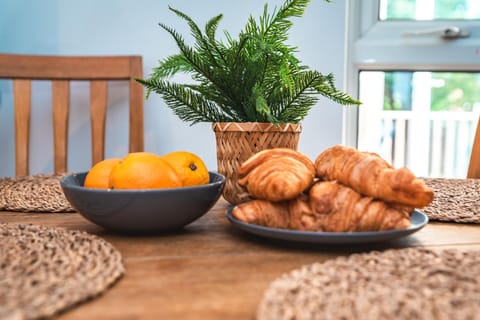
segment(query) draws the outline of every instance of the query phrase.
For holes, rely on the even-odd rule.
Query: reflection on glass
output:
[[[379,16],[380,20],[396,20],[400,19],[409,20],[431,20],[454,19],[465,19],[467,20],[480,18],[480,0],[380,0],[380,5]]]
[[[396,167],[407,166],[420,176],[443,177],[466,177],[473,139],[477,122],[480,115],[480,73],[452,72],[396,72],[362,71],[360,75],[360,99],[363,103],[359,113],[359,128],[358,145],[359,149],[377,152]]]

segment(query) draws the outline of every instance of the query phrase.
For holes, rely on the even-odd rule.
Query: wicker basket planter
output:
[[[298,146],[299,137],[302,129],[300,124],[283,124],[276,126],[270,123],[261,123],[253,122],[237,123],[233,122],[223,123],[218,122],[212,124],[212,128],[215,133],[216,139],[218,172],[226,176],[226,184],[223,193],[223,197],[232,204],[236,204],[250,200],[244,188],[238,185],[237,180],[237,171],[242,162],[246,160],[252,155],[262,150],[271,148],[282,147],[290,148],[296,150]]]

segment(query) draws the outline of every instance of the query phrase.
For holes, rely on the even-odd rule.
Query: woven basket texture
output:
[[[300,124],[281,124],[277,126],[270,123],[259,123],[248,122],[244,123],[213,123],[212,128],[215,133],[216,139],[218,172],[222,174],[226,177],[226,184],[223,193],[223,197],[233,205],[250,200],[247,191],[237,183],[238,177],[238,169],[242,163],[255,153],[267,149],[281,147],[290,148],[296,150],[302,129]]]
[[[265,292],[258,307],[257,320],[310,319],[332,319],[378,320],[390,319],[421,320],[479,319],[480,311],[480,251],[474,250],[445,249],[433,250],[422,248],[405,248],[354,254],[304,266],[283,275],[271,283]]]
[[[0,178],[0,210],[23,212],[40,212],[44,213],[65,212],[75,212],[75,210],[67,200],[61,188],[60,181],[64,175],[60,174],[34,174],[36,175],[17,177],[8,177]]]
[[[0,223],[0,319],[45,319],[55,316],[91,299],[98,297],[116,283],[123,275],[125,270],[121,253],[108,242],[99,237],[77,230],[69,230],[62,228],[28,224],[12,224]]]
[[[429,217],[432,220],[463,223],[480,223],[480,179],[459,179],[437,178],[424,178],[425,183],[433,190],[435,195],[432,203],[428,206],[422,209]]]

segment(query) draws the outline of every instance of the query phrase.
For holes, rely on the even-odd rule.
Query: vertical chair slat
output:
[[[14,101],[15,134],[15,156],[16,176],[25,176],[29,174],[29,144],[31,105],[31,81],[20,79],[13,81]]]
[[[129,151],[132,152],[144,151],[144,138],[143,134],[144,130],[144,106],[143,108],[144,99],[143,86],[136,81],[135,78],[143,78],[142,61],[142,57],[130,57],[130,71],[131,77],[129,81],[130,95],[130,106],[129,113],[130,117],[129,124]]]
[[[67,172],[68,125],[69,106],[70,94],[70,82],[67,80],[54,80],[52,83],[52,103],[53,123],[54,157],[54,171],[57,173],[63,173]]]
[[[480,179],[480,116],[477,125],[476,132],[473,143],[472,147],[470,160],[469,167],[467,175],[467,178],[475,178]]]
[[[143,151],[144,145],[144,115],[143,86],[134,79],[143,77],[142,57],[137,55],[117,56],[57,56],[39,55],[5,54],[0,53],[0,79],[10,79],[14,81],[15,95],[15,140],[16,144],[15,167],[16,176],[32,174],[29,170],[29,144],[32,90],[30,86],[32,80],[41,80],[52,81],[52,104],[54,124],[54,172],[61,173],[68,170],[68,130],[69,100],[76,98],[71,95],[69,81],[94,81],[91,87],[90,109],[92,118],[92,161],[95,163],[105,158],[105,134],[107,103],[107,83],[114,81],[129,81],[129,140],[128,149],[133,152],[138,151]]]
[[[90,83],[90,108],[91,124],[92,136],[91,134],[92,142],[92,165],[104,159],[105,141],[105,129],[107,106],[107,81],[101,80],[92,80]]]

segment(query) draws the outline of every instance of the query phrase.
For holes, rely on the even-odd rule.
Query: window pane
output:
[[[359,149],[377,152],[396,167],[407,166],[417,175],[434,177],[465,178],[470,158],[471,148],[480,111],[480,73],[452,72],[396,72],[362,71],[360,75],[360,100],[365,103],[360,108],[358,145]]]
[[[379,14],[380,20],[393,20],[397,19],[416,20],[467,19],[480,19],[480,0],[380,0],[380,10]]]

